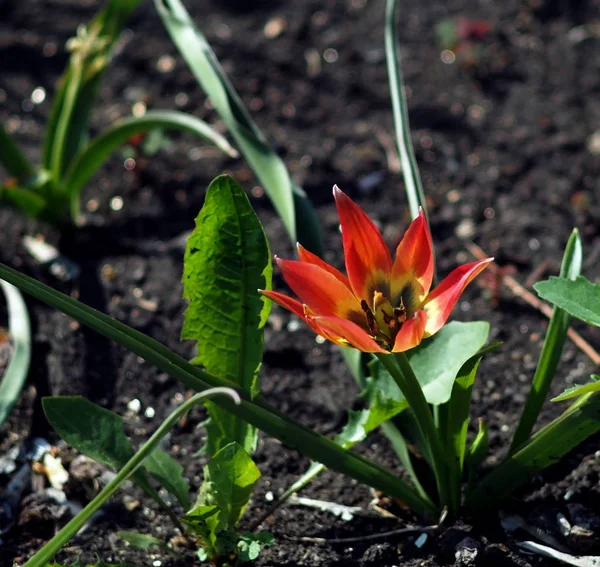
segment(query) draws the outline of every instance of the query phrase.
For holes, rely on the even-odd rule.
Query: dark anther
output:
[[[361,307],[366,314],[367,322],[368,327],[371,333],[376,334],[376,324],[374,318],[373,312],[372,311],[365,300],[361,300]]]

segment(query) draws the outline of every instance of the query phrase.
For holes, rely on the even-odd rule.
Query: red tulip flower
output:
[[[420,344],[423,339],[432,336],[444,325],[463,290],[493,259],[485,259],[458,267],[435,288],[431,291],[434,269],[432,242],[426,218],[422,210],[419,215],[411,224],[397,248],[394,262],[379,231],[363,210],[336,186],[333,190],[341,224],[347,276],[298,244],[299,261],[275,259],[286,281],[300,301],[274,291],[261,291],[261,293],[302,318],[316,333],[333,342],[343,346],[351,346],[365,352],[385,353],[406,351]]]

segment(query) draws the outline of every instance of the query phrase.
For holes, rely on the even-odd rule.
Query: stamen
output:
[[[367,303],[364,299],[361,302],[361,307],[365,313],[367,320],[367,325],[372,334],[376,334],[377,328],[372,310],[369,308]]]

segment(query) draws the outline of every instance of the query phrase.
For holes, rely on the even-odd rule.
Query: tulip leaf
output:
[[[270,289],[272,268],[267,240],[261,225],[240,185],[229,176],[219,176],[209,185],[204,206],[196,220],[196,228],[188,239],[184,262],[184,297],[189,301],[181,338],[197,340],[198,353],[192,363],[201,365],[210,373],[227,379],[244,390],[252,397],[258,393],[258,371],[262,360],[263,328],[269,313],[271,302],[259,294],[258,289]],[[257,438],[257,429],[211,402],[207,402],[210,418],[207,427],[208,437],[205,451],[210,455],[235,440],[250,453],[254,450]]]
[[[550,401],[555,402],[559,402],[574,398],[589,393],[600,391],[600,376],[594,374],[590,377],[592,381],[586,384],[582,385],[575,385],[567,389],[561,394],[555,397]]]
[[[591,282],[583,276],[579,276],[575,280],[559,277],[550,277],[548,280],[536,283],[534,287],[540,297],[554,304],[574,317],[594,326],[600,326],[600,285]]]
[[[298,241],[317,254],[322,255],[322,238],[320,224],[313,207],[303,190],[294,184],[282,159],[270,147],[264,135],[253,121],[203,34],[196,26],[180,0],[154,0],[157,11],[170,36],[198,82],[211,101],[214,107],[268,196],[294,243]]]
[[[485,514],[501,500],[549,466],[557,461],[575,447],[600,429],[600,391],[582,396],[560,416],[538,431],[513,453],[497,466],[482,480],[478,481],[476,487],[467,497],[466,506],[474,512]]]

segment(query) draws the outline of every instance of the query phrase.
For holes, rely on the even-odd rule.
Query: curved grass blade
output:
[[[219,395],[230,396],[234,405],[241,402],[236,392],[228,388],[213,388],[197,394],[185,402],[175,410],[171,414],[158,428],[148,441],[134,454],[106,487],[79,513],[65,526],[39,551],[30,560],[25,563],[24,567],[40,567],[45,565],[81,528],[91,517],[120,487],[125,481],[133,475],[158,446],[160,442],[170,430],[187,412],[210,396]]]
[[[172,129],[187,131],[207,140],[232,157],[236,157],[237,153],[223,136],[205,122],[191,115],[176,111],[151,111],[140,117],[132,117],[119,120],[107,130],[96,138],[75,157],[62,182],[71,204],[72,216],[77,218],[79,210],[79,194],[85,184],[111,153],[123,144],[132,136],[139,133],[159,129],[165,130]]]
[[[581,442],[600,429],[600,393],[596,392],[580,398],[559,417],[536,433],[516,452],[512,454],[479,483],[467,498],[466,507],[475,512],[484,513],[544,469],[558,460]]]
[[[14,347],[10,360],[0,381],[0,426],[6,421],[17,402],[28,374],[31,356],[31,335],[29,318],[25,302],[18,288],[0,279],[0,287],[6,299],[8,310],[8,319],[9,331]]]
[[[427,215],[426,202],[418,167],[411,141],[407,102],[405,98],[395,20],[396,0],[387,0],[385,11],[385,44],[386,58],[397,143],[411,216],[414,220],[419,214],[419,209],[421,206]]]
[[[166,29],[197,80],[213,104],[239,148],[260,182],[287,230],[293,243],[297,240],[317,254],[322,254],[320,226],[316,219],[313,207],[303,191],[292,182],[284,162],[270,147],[264,135],[254,123],[203,34],[197,28],[180,0],[155,0],[155,5]]]
[[[267,403],[259,396],[250,401],[245,392],[241,391],[242,403],[238,406],[226,400],[219,400],[219,405],[310,458],[323,464],[332,469],[402,500],[416,513],[425,517],[435,512],[428,503],[422,500],[409,485],[379,466],[338,446],[335,442],[307,428]],[[51,306],[120,344],[143,358],[174,378],[179,380],[189,388],[200,392],[216,386],[227,387],[236,386],[229,381],[213,376],[192,365],[157,341],[85,305],[5,265],[0,263],[0,278],[8,281],[23,291]]]
[[[571,319],[570,314],[555,305],[547,330],[542,350],[527,399],[518,425],[511,444],[509,453],[514,453],[528,438],[533,428],[545,401],[553,378],[560,359]],[[567,243],[561,266],[560,277],[575,280],[580,274],[582,266],[582,246],[578,230],[574,229]]]

